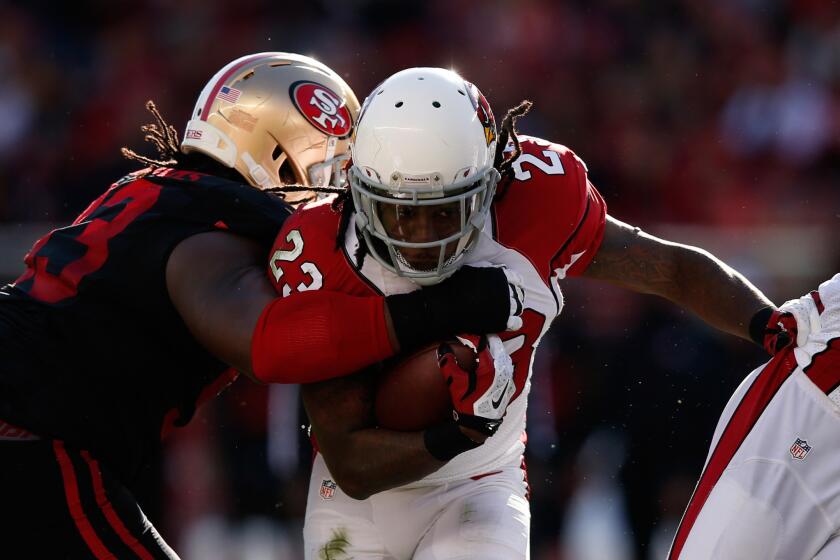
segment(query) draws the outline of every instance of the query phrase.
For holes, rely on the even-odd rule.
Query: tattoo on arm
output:
[[[675,281],[678,275],[677,267],[673,253],[673,244],[660,240],[645,233],[639,227],[633,227],[608,216],[603,241],[597,253],[584,274],[585,277],[603,280],[638,292],[655,294],[668,297],[678,288]]]

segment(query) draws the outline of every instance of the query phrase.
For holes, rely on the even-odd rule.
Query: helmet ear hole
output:
[[[278,175],[280,180],[283,185],[290,185],[295,184],[300,182],[296,176],[290,160],[287,157],[280,166],[278,170]]]

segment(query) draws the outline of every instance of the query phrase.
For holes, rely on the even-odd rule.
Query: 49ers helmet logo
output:
[[[344,138],[349,136],[352,130],[352,117],[343,99],[330,89],[323,85],[308,81],[299,81],[292,84],[290,88],[290,95],[296,107],[307,120],[319,130],[329,135]]]

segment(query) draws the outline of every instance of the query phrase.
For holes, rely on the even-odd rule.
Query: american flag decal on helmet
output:
[[[227,86],[222,86],[219,91],[216,97],[225,101],[232,103],[236,103],[241,95],[241,90]]]

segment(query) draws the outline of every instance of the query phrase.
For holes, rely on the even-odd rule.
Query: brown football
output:
[[[452,406],[449,391],[437,362],[437,352],[439,342],[419,350],[403,358],[397,358],[385,367],[380,375],[375,400],[375,411],[377,422],[381,427],[401,431],[414,431],[421,430],[447,419],[451,415]],[[472,371],[476,368],[475,354],[472,349],[457,341],[447,341],[453,350],[459,365],[465,370]]]

